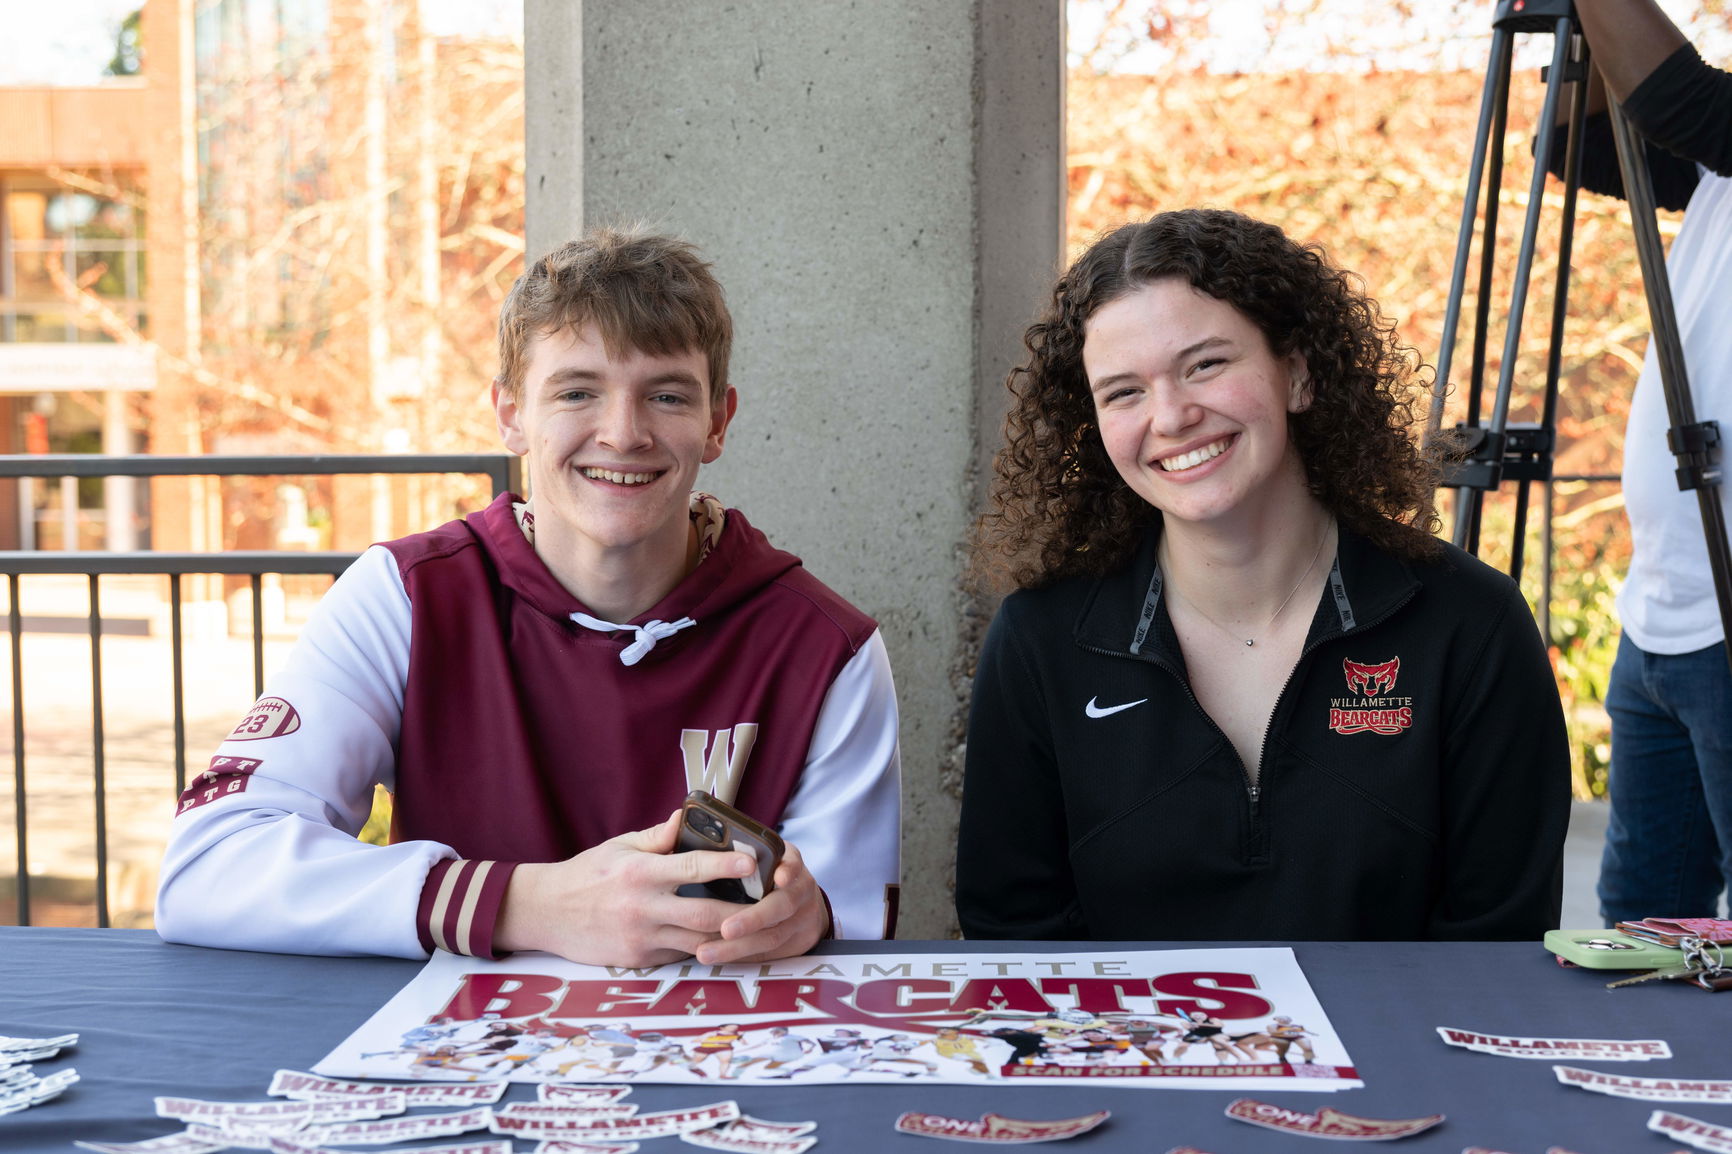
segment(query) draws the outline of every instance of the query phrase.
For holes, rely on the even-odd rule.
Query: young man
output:
[[[532,500],[503,496],[480,514],[368,550],[327,594],[282,671],[182,797],[163,867],[156,926],[167,941],[280,952],[425,956],[435,948],[482,956],[534,948],[591,964],[652,965],[694,955],[707,964],[799,955],[825,936],[888,937],[898,868],[899,797],[896,706],[885,649],[874,625],[714,498],[692,491],[700,466],[718,458],[738,399],[726,376],[733,328],[719,285],[692,246],[662,236],[599,230],[539,260],[515,285],[500,314],[501,371],[492,392],[503,443],[525,458]],[[741,851],[675,853],[679,802],[700,787],[780,830],[788,846],[768,897],[746,906],[675,894],[680,885],[748,875],[754,862]],[[391,846],[356,841],[378,783],[395,796]]]

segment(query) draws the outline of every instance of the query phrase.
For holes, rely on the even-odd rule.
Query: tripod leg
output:
[[[1465,195],[1426,432],[1428,447],[1440,433],[1467,273],[1489,154],[1492,170],[1491,190],[1485,199],[1485,227],[1481,245],[1479,293],[1474,330],[1474,355],[1467,396],[1469,426],[1478,426],[1483,366],[1483,350],[1490,276],[1495,245],[1497,204],[1513,38],[1506,29],[1494,28],[1491,53],[1486,72],[1467,188]],[[1478,536],[1479,492],[1464,486],[1457,490],[1454,511],[1456,544]]]

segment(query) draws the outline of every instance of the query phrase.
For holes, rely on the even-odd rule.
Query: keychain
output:
[[[1732,968],[1727,965],[1724,946],[1698,937],[1684,937],[1679,944],[1682,954],[1682,962],[1608,983],[1608,989],[1637,984],[1658,979],[1684,979],[1710,991],[1732,989]]]

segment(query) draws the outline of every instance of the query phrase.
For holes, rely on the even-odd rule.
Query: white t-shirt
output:
[[[1705,648],[1724,639],[1697,493],[1676,488],[1676,461],[1667,443],[1668,413],[1652,340],[1634,393],[1625,439],[1623,487],[1634,549],[1625,585],[1616,603],[1625,633],[1640,649],[1657,654],[1680,654]],[[1723,467],[1732,456],[1732,180],[1704,169],[1668,258],[1668,274],[1697,421],[1718,420],[1723,441],[1720,458]],[[1726,482],[1717,488],[1723,508],[1728,508]]]

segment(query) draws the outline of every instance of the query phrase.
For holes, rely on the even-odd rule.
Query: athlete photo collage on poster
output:
[[[327,1077],[762,1085],[891,1082],[1080,1084],[1120,1083],[1144,1087],[1337,1090],[1363,1084],[1289,949],[1248,948],[1037,955],[828,955],[749,965],[705,966],[692,962],[649,968],[592,967],[532,953],[492,962],[442,953],[314,1069]]]

